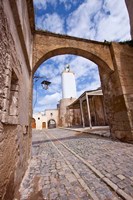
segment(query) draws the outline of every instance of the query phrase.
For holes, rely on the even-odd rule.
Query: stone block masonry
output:
[[[28,106],[29,98],[29,94],[28,90],[30,91],[29,73],[26,65],[25,56],[22,51],[22,47],[16,30],[16,26],[11,7],[10,6],[10,1],[6,1],[0,0],[0,199],[5,200],[9,200],[13,199],[14,195],[18,189],[20,183],[27,167],[30,153],[30,147],[29,116],[29,104]],[[23,97],[24,96],[28,103],[25,103]],[[31,54],[28,58],[31,59]],[[27,77],[27,80],[24,79]],[[26,24],[28,20],[27,18]],[[26,86],[29,85],[29,87]]]

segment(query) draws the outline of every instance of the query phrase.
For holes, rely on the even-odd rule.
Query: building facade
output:
[[[45,109],[45,114],[41,112],[40,112],[33,114],[32,123],[32,128],[35,129],[41,129],[39,130],[46,128],[46,129],[49,128],[55,128],[59,126],[59,113],[58,109],[47,109],[46,111]]]

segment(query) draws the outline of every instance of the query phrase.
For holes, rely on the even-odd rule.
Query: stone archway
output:
[[[133,92],[133,79],[132,70],[133,62],[132,64],[133,56],[133,48],[126,44],[113,43],[103,42],[99,42],[67,36],[45,32],[40,31],[36,31],[34,36],[33,53],[33,73],[35,72],[41,63],[52,57],[57,55],[70,54],[81,56],[88,59],[92,61],[98,65],[101,82],[104,99],[105,104],[108,117],[109,124],[111,131],[112,137],[121,139],[122,140],[133,140],[133,135],[132,133],[133,129],[133,109],[131,106],[132,104],[130,100],[130,96]],[[127,75],[127,79],[125,83],[125,77],[124,73]]]
[[[54,119],[50,119],[48,122],[48,128],[51,129],[52,128],[56,128],[56,121]]]
[[[67,36],[39,31],[36,31],[35,35],[34,35],[33,56],[33,73],[34,73],[41,63],[50,58],[57,55],[69,54],[78,55],[88,59],[94,62],[99,66],[100,66],[106,70],[113,71],[114,67],[111,52],[110,53],[111,44],[106,42],[98,42],[85,39],[76,38],[76,37]]]

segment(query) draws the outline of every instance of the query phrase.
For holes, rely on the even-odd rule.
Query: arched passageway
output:
[[[91,41],[89,40],[77,38],[76,37],[64,36],[56,34],[49,33],[36,31],[36,33],[34,37],[34,41],[33,62],[33,74],[37,69],[41,63],[50,58],[57,55],[69,54],[78,55],[88,59],[94,62],[99,66],[100,66],[105,69],[103,70],[108,70],[113,71],[114,69],[111,52],[110,53],[111,43]]]
[[[41,63],[52,57],[57,55],[70,54],[81,56],[90,60],[97,64],[99,69],[100,76],[105,105],[109,123],[111,131],[112,137],[121,139],[122,140],[132,140],[133,138],[132,134],[133,126],[133,117],[130,113],[132,112],[131,103],[127,98],[130,97],[129,93],[133,91],[133,87],[128,88],[125,84],[131,85],[131,79],[133,78],[130,73],[132,70],[132,59],[133,59],[132,48],[128,44],[123,44],[103,42],[99,42],[67,36],[64,36],[56,34],[38,31],[37,30],[34,36],[33,67],[33,73],[35,72]],[[124,82],[123,69],[127,76],[127,83]],[[128,62],[127,66],[127,58],[128,56],[132,57]],[[125,70],[125,65],[127,67]]]
[[[48,126],[49,130],[51,128],[56,128],[56,121],[54,119],[50,119],[48,122]]]

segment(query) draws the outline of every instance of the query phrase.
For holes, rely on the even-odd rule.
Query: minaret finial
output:
[[[70,70],[70,65],[68,63],[65,68],[65,69],[68,73]]]

